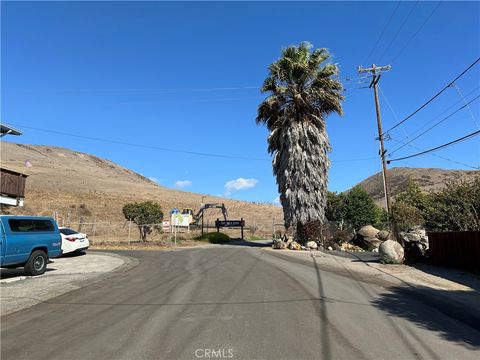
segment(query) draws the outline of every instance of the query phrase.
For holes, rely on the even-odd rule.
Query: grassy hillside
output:
[[[3,167],[20,172],[24,171],[24,161],[28,160],[34,165],[25,172],[29,176],[27,181],[25,207],[9,210],[14,213],[51,216],[56,210],[59,224],[78,226],[79,222],[89,223],[83,226],[83,231],[92,232],[94,220],[96,224],[96,233],[108,238],[109,234],[126,236],[128,231],[122,212],[123,205],[129,202],[150,200],[160,203],[165,212],[174,207],[198,209],[204,195],[204,202],[224,202],[227,208],[230,219],[244,218],[248,227],[258,227],[256,234],[270,235],[272,231],[272,222],[281,223],[283,218],[282,209],[278,206],[239,201],[207,195],[176,190],[160,186],[141,175],[107,160],[91,155],[53,146],[30,146],[1,141],[1,163]],[[211,210],[206,213],[205,223],[212,225],[215,219],[223,217],[219,211]],[[232,236],[238,235],[239,231],[233,230],[229,232]],[[132,238],[137,236],[136,230],[132,229]],[[247,231],[245,235],[250,235],[252,231]]]

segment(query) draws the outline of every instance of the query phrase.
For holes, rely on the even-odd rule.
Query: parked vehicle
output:
[[[59,228],[62,239],[62,250],[63,254],[75,252],[79,252],[88,249],[89,245],[89,240],[86,234],[78,232],[72,229],[64,227]]]
[[[62,255],[60,233],[56,223],[53,219],[48,217],[18,216],[0,215],[0,266],[9,268],[24,267],[25,273],[32,276],[43,274],[46,270],[49,259],[58,257]]]

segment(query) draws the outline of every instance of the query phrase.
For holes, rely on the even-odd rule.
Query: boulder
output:
[[[397,242],[392,240],[388,240],[381,243],[378,250],[382,260],[386,263],[392,264],[399,264],[403,262],[404,256],[404,250],[402,246]]]
[[[429,246],[429,241],[427,236],[423,237],[422,236],[420,242],[425,245],[426,245],[427,249]]]
[[[376,237],[376,236],[379,232],[379,230],[370,225],[365,225],[367,226],[363,226],[358,232],[358,236],[359,235],[363,237]]]
[[[289,243],[288,248],[291,250],[301,250],[301,245],[297,242],[293,241]]]
[[[280,240],[274,240],[272,246],[273,249],[286,249],[287,247],[287,243]]]
[[[385,230],[382,230],[378,232],[376,236],[379,240],[384,241],[388,240],[390,235],[390,232]]]
[[[377,237],[379,230],[370,225],[366,225],[359,230],[355,239],[355,243],[361,247],[366,250],[372,251],[374,249],[378,248],[381,242]]]
[[[316,250],[317,250],[318,246],[318,244],[314,241],[309,241],[308,243],[307,241],[306,247],[307,249]]]
[[[329,245],[327,249],[330,251],[333,251],[333,248],[330,246]]]
[[[404,241],[409,242],[419,242],[421,241],[421,237],[420,235],[416,233],[412,233],[408,232],[409,233],[405,233],[403,236]]]
[[[420,226],[415,226],[407,232],[419,235],[421,237],[425,237],[426,235],[426,230]]]
[[[380,245],[382,241],[380,240],[376,237],[359,237],[357,241],[357,242],[362,249],[366,250],[371,251],[378,248]]]

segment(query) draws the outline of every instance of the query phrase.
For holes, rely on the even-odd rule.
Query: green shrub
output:
[[[366,225],[378,226],[380,222],[380,216],[381,212],[379,207],[375,203],[368,193],[359,186],[354,186],[348,193],[345,199],[345,219],[352,227],[352,228],[357,230]]]
[[[398,201],[392,205],[391,212],[392,220],[394,225],[397,232],[402,231],[406,231],[411,228],[415,226],[424,224],[424,220],[421,211],[414,206]]]
[[[393,211],[394,221],[400,224],[395,227],[404,227],[423,219],[426,229],[430,231],[471,231],[480,230],[480,175],[470,182],[462,181],[447,183],[445,188],[439,191],[433,192],[423,192],[418,185],[412,181],[409,182],[405,191],[398,195],[395,202]]]
[[[203,235],[196,237],[195,240],[202,241],[206,241],[214,244],[227,243],[230,241],[230,237],[227,235],[223,233],[219,232],[214,232],[210,233],[207,233]]]

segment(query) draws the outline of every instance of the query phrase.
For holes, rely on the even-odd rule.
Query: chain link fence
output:
[[[201,235],[202,231],[201,224],[191,226],[190,228],[183,227],[167,228],[163,228],[162,223],[141,225],[137,225],[131,221],[126,220],[119,222],[103,221],[96,218],[88,218],[72,219],[68,217],[63,217],[61,213],[54,212],[53,216],[60,227],[67,227],[79,232],[87,234],[88,238],[93,244],[112,243],[120,243],[125,244],[141,242],[140,231],[140,227],[149,227],[150,231],[147,237],[147,242],[152,242],[166,244],[171,244],[178,240],[192,240],[196,237]],[[268,221],[258,221],[252,218],[244,218],[245,222],[244,233],[244,238],[253,240],[266,239],[272,239],[275,234],[284,233],[285,229],[281,220],[273,218]],[[203,233],[216,232],[215,219],[205,219],[203,222]],[[240,238],[241,231],[240,228],[221,228],[220,231],[228,235],[232,238]]]

